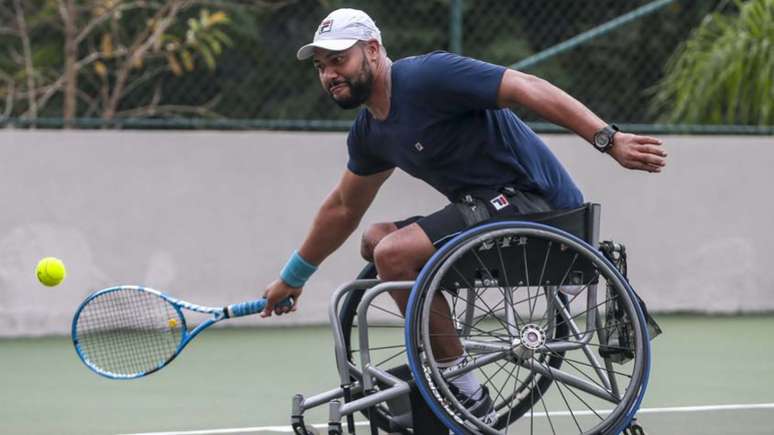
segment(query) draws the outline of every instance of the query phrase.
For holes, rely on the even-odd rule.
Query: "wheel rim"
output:
[[[599,273],[596,300],[590,300],[593,279],[586,279],[577,294],[565,297],[555,310],[548,310],[550,300],[561,300],[562,292],[527,285],[519,286],[511,282],[477,286],[473,283],[462,283],[467,289],[479,287],[477,307],[481,312],[490,311],[489,325],[480,322],[468,327],[495,342],[512,341],[515,335],[544,333],[546,337],[542,343],[538,336],[531,344],[525,336],[524,343],[504,354],[502,358],[476,369],[478,378],[493,391],[494,401],[507,401],[511,395],[508,391],[517,391],[526,384],[533,397],[521,398],[521,403],[534,404],[522,419],[529,422],[524,433],[557,433],[558,427],[566,426],[580,433],[599,433],[612,430],[623,422],[637,405],[644,390],[647,363],[646,336],[642,329],[639,311],[628,295],[628,288],[616,271],[592,248],[571,236],[541,225],[508,223],[488,226],[490,231],[474,231],[445,252],[439,252],[417,282],[410,304],[410,324],[420,326],[418,331],[407,332],[407,339],[413,342],[409,351],[413,371],[416,365],[424,387],[419,389],[447,415],[446,422],[453,427],[489,433],[508,433],[507,424],[514,420],[513,406],[506,412],[500,412],[497,425],[490,427],[482,424],[465,410],[449,390],[429,344],[432,340],[428,325],[430,305],[427,301],[439,294],[449,294],[443,287],[448,286],[455,262],[484,244],[495,241],[495,251],[505,237],[527,237],[526,242],[541,240],[546,243],[561,244],[585,259]],[[597,320],[590,319],[589,311],[575,310],[580,303],[606,305],[613,299],[620,300],[630,320],[627,324],[635,336],[631,345],[635,358],[627,365],[612,365],[600,357],[599,349],[611,347],[602,337],[611,323],[603,309]],[[505,292],[497,287],[506,287],[512,291],[511,305],[517,306],[510,323],[497,317],[495,303],[487,299],[486,292]],[[594,336],[586,347],[560,352],[552,346],[577,339],[572,328],[579,332],[594,331]],[[550,328],[550,316],[535,316],[536,312],[560,312],[563,305],[568,312],[565,317],[571,331],[563,333],[557,326],[563,317]],[[612,393],[613,399],[602,400],[580,387],[575,378]],[[531,374],[543,366],[542,377],[556,383],[545,397],[538,379],[523,376],[525,372]],[[545,370],[550,366],[534,355],[549,355],[564,364],[562,370]],[[593,350],[603,373],[608,379],[605,384],[587,354],[589,349]],[[505,276],[487,276],[484,272],[480,280],[507,281]],[[593,328],[586,328],[585,321],[594,322]],[[501,385],[491,385],[499,381],[498,376],[505,379]],[[518,300],[519,290],[525,290],[524,297]],[[519,303],[529,306],[527,310],[518,307]],[[559,372],[573,376],[568,378],[561,377]],[[536,326],[532,328],[522,328],[531,323]],[[525,261],[525,269],[529,269],[529,261]],[[611,285],[610,295],[605,287]],[[538,300],[542,297],[545,302],[541,305]],[[599,411],[612,408],[609,412]]]

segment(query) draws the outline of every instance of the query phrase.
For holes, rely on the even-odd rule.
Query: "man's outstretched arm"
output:
[[[334,189],[327,197],[316,214],[310,230],[297,254],[312,266],[317,266],[343,244],[357,227],[362,217],[371,204],[382,184],[392,174],[393,170],[389,170],[368,176],[359,176],[346,169],[341,179]],[[276,303],[292,295],[297,302],[304,287],[292,287],[281,279],[277,279],[266,288],[264,295],[268,300],[267,306],[262,315],[264,317],[270,316]]]
[[[571,130],[590,143],[595,133],[606,126],[607,124],[579,101],[547,81],[534,76],[510,69],[506,69],[498,92],[497,101],[498,107],[524,107],[536,113],[546,120]],[[620,132],[614,135],[614,145],[607,152],[625,168],[656,172],[660,172],[665,165],[667,154],[663,148],[661,139]]]

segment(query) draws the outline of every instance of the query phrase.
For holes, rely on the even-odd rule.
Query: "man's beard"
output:
[[[353,109],[358,107],[367,101],[371,94],[373,85],[373,75],[364,57],[360,72],[356,78],[350,80],[346,79],[335,82],[330,84],[328,92],[330,96],[337,105],[343,109]],[[351,96],[340,99],[336,99],[331,92],[330,88],[340,83],[345,83],[349,88]]]

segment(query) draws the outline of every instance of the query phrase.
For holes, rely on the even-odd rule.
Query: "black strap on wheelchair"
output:
[[[504,186],[500,187],[471,189],[462,193],[454,203],[460,212],[466,225],[470,227],[482,222],[493,218],[514,216],[519,209],[521,217],[553,211],[550,206],[541,195],[528,188],[522,189],[516,186]],[[501,202],[500,196],[504,197],[507,201]],[[503,207],[495,207],[498,202]]]
[[[634,332],[629,330],[625,311],[614,297],[607,307],[606,320],[606,330],[608,346],[600,346],[599,352],[603,357],[608,358],[617,363],[622,364],[632,359],[634,356],[631,352],[626,350],[630,348]],[[603,254],[621,273],[628,283],[626,247],[622,244],[610,241],[602,241],[599,248]],[[634,296],[644,315],[647,323],[650,341],[661,334],[662,330],[650,314],[644,301],[634,291]]]
[[[410,394],[410,398],[412,406],[412,421],[414,434],[441,435],[449,435],[449,430],[435,415],[429,407],[417,388],[412,388]]]
[[[455,205],[461,213],[466,225],[469,227],[484,221],[490,218],[491,214],[485,201],[470,194],[465,194],[459,202],[455,202]]]
[[[429,435],[449,435],[449,430],[435,415],[425,401],[415,384],[410,368],[406,365],[402,365],[389,370],[391,374],[401,379],[408,381],[410,386],[410,392],[409,396],[411,405],[412,428],[414,434]]]

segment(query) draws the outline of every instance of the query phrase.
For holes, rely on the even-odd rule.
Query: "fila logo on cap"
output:
[[[495,208],[498,211],[508,206],[509,204],[508,200],[507,199],[504,195],[500,194],[500,195],[496,197],[491,199],[490,202]]]
[[[333,23],[333,19],[323,21],[320,25],[319,34],[330,32],[332,29]]]
[[[315,31],[313,41],[303,46],[297,51],[296,56],[299,60],[307,59],[313,56],[315,48],[331,51],[340,51],[347,50],[359,41],[367,41],[376,40],[381,45],[382,41],[380,31],[372,19],[364,11],[348,8],[341,8],[330,13],[321,22]]]

